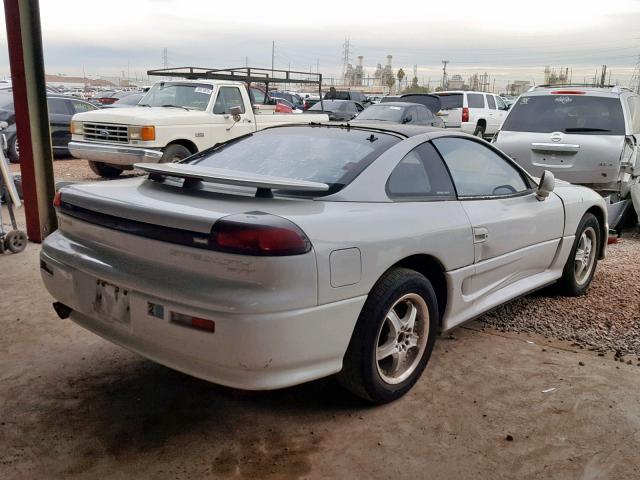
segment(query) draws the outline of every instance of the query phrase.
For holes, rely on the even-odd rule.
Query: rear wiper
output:
[[[137,106],[147,107],[151,107],[151,105],[147,104],[137,104]]]
[[[564,129],[565,133],[576,132],[610,132],[612,131],[608,129],[596,128],[582,127],[579,127],[575,128],[568,128]]]
[[[181,108],[187,111],[191,110],[190,109],[186,107],[177,105],[166,104],[164,105],[160,105],[163,107],[177,108]]]

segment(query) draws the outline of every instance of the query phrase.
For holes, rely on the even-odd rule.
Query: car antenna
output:
[[[378,137],[375,137],[374,134],[371,134],[368,138],[367,136],[367,140],[371,142],[372,143],[376,141],[377,139],[378,141]]]

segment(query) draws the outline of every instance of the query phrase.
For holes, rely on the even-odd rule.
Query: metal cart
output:
[[[6,157],[7,143],[4,134],[0,134],[0,215],[0,254],[9,251],[13,253],[18,253],[23,251],[27,245],[27,236],[25,232],[18,229],[14,209],[21,207],[21,202],[15,185],[13,176],[10,171],[8,162]],[[2,216],[1,203],[6,206],[9,214],[12,230],[6,230]],[[0,132],[8,127],[6,122],[0,122]]]

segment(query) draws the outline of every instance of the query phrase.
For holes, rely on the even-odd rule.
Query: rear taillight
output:
[[[61,199],[61,191],[57,191],[54,196],[53,202],[53,206],[56,208],[60,208],[62,200]]]
[[[247,213],[231,215],[218,220],[212,228],[210,243],[210,248],[217,251],[256,256],[282,256],[303,254],[311,250],[311,242],[298,226],[286,219],[273,215],[260,212]]]
[[[560,90],[558,91],[552,91],[551,94],[568,95],[581,95],[587,93],[583,91],[571,90]]]
[[[462,122],[468,122],[469,120],[469,108],[465,107],[463,107],[462,110]]]

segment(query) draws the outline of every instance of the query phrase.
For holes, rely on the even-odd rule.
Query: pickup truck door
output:
[[[255,131],[256,129],[253,110],[247,92],[235,85],[231,86],[220,86],[217,91],[212,113],[212,137],[213,143],[223,142]],[[236,122],[230,112],[231,108],[236,106],[241,107],[241,111],[240,120]]]

